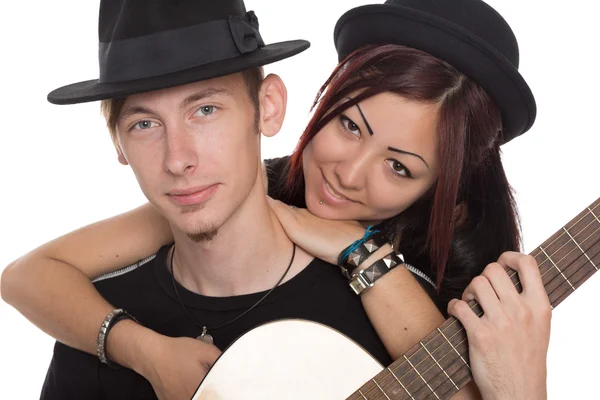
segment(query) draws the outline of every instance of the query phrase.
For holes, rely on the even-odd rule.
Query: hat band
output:
[[[197,25],[128,39],[99,44],[99,58],[100,72],[99,83],[113,83],[153,77],[183,70],[222,60],[233,58],[253,51],[265,45],[258,30],[258,20],[253,12],[249,11],[245,17],[235,16],[230,16],[225,20],[212,21]]]

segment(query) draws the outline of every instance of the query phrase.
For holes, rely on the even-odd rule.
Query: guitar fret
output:
[[[446,336],[440,328],[437,328],[437,330],[450,345],[456,354],[457,354],[464,364],[465,365],[470,369],[470,367],[469,365],[462,356],[457,350],[454,345],[450,342]]]
[[[388,367],[387,369],[400,385],[409,396],[412,400],[415,400],[411,393],[408,390],[402,383],[398,378],[393,371],[393,370]]]
[[[562,234],[554,240],[553,249],[549,249],[546,245],[547,254],[551,252],[554,260],[559,259],[555,263],[561,265],[562,271],[574,288],[578,288],[582,284],[594,273],[598,271],[597,267],[600,263],[597,252],[598,249],[596,243],[600,236],[599,225],[589,208],[578,215],[579,219],[575,223],[571,222],[565,226],[570,228],[558,231],[555,235]],[[543,282],[553,308],[572,293],[572,288],[567,287],[563,280],[554,280],[558,275],[552,267],[552,272],[548,270],[542,273]]]
[[[585,259],[581,258],[573,263],[573,268],[575,271],[570,277],[577,287],[581,286],[586,280],[597,272],[597,270],[589,267],[590,264]],[[571,292],[568,290],[560,292],[558,290],[554,290],[549,296],[551,303],[554,307],[564,300]],[[587,250],[588,253],[592,254],[592,259],[596,264],[600,263],[600,241],[595,241]],[[595,232],[596,237],[600,238],[600,232]],[[583,243],[585,243],[585,239]]]
[[[426,366],[422,368],[418,363],[416,367],[420,369],[421,375],[427,380],[437,396],[441,399],[448,399],[458,392],[463,384],[470,380],[471,376],[469,368],[457,357],[450,344],[452,343],[457,351],[467,357],[468,351],[468,346],[462,325],[457,321],[444,330],[450,342],[444,340],[442,336],[437,334],[434,339],[424,343],[441,368],[438,369],[430,357],[425,356]],[[417,399],[433,398],[429,388],[422,384],[420,389],[413,393]],[[457,328],[457,330],[452,334],[447,331],[455,331],[447,328]],[[422,351],[425,349],[418,347]],[[420,382],[417,377],[417,382]]]
[[[472,376],[469,368],[456,359],[454,360],[458,367],[454,372],[450,374],[453,380],[460,389],[471,380]],[[453,385],[446,385],[440,388],[436,388],[436,391],[441,398],[442,399],[449,399],[453,397],[458,391]],[[465,348],[466,352],[468,345],[465,340],[464,345],[459,345]]]
[[[423,343],[424,342],[419,342],[423,349],[427,352],[429,356],[435,363],[448,379],[455,387],[458,391],[459,390],[458,386],[456,384],[450,377],[448,374],[435,358],[433,356],[431,353]]]
[[[570,286],[573,290],[573,291],[577,290],[575,288],[563,273],[554,262],[547,253],[544,249],[544,248],[540,246],[539,248],[540,248],[547,258],[552,264],[556,270],[561,274],[564,279]]]
[[[368,400],[365,396],[360,389],[358,391],[360,395],[361,395],[364,400]]]
[[[571,294],[571,292],[567,290],[567,291],[562,292],[558,297],[554,296],[551,297],[555,298],[550,300],[552,306],[555,307],[559,304]],[[584,274],[584,276],[577,282],[578,286],[582,284],[596,272],[595,270],[591,270]]]
[[[598,271],[598,267],[595,264],[590,258],[587,254],[582,248],[579,244],[564,226],[563,229],[571,239],[576,245],[583,254],[588,260],[594,268]]]
[[[598,221],[600,224],[600,219],[598,217],[593,211],[590,207],[587,208],[591,214],[592,215],[593,215],[597,222]]]
[[[383,394],[386,398],[387,400],[391,400],[385,392],[377,382],[374,378],[372,380],[379,389]]]
[[[422,380],[435,396],[438,400],[440,399],[433,389],[429,384],[422,376],[421,374],[414,366],[410,361],[406,355],[404,355],[404,357],[405,359],[418,375]]]

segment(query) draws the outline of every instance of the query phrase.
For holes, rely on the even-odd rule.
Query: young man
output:
[[[146,197],[170,222],[176,245],[163,248],[155,256],[110,276],[96,280],[95,287],[106,300],[102,308],[75,308],[81,312],[94,313],[103,324],[98,336],[98,358],[57,342],[42,394],[43,399],[85,398],[90,399],[182,398],[190,396],[219,352],[250,328],[273,319],[295,317],[319,321],[346,333],[383,362],[390,362],[384,348],[373,329],[357,296],[353,295],[337,270],[314,259],[291,243],[267,205],[261,171],[260,132],[268,136],[278,133],[285,115],[286,95],[284,83],[274,74],[262,79],[261,65],[295,55],[309,46],[304,40],[264,46],[253,12],[246,13],[242,1],[187,1],[182,4],[169,0],[152,2],[130,1],[102,1],[100,12],[100,79],[59,88],[47,97],[53,103],[68,104],[101,99],[120,162],[131,167]],[[98,331],[98,326],[80,326],[81,331]],[[176,383],[191,382],[186,388]],[[75,343],[80,350],[91,350]],[[116,363],[128,368],[117,369]]]

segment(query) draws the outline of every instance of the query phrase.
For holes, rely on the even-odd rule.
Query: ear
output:
[[[117,152],[118,158],[119,163],[120,163],[123,165],[129,165],[129,164],[119,144],[115,144],[115,148]]]
[[[285,117],[287,101],[287,91],[285,85],[279,76],[274,74],[270,74],[263,80],[259,94],[260,126],[261,131],[266,137],[271,137],[278,133],[282,126]]]

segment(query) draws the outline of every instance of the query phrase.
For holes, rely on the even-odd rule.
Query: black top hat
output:
[[[266,45],[261,38],[257,17],[252,11],[246,12],[243,0],[102,0],[100,4],[99,25],[99,56],[100,78],[73,84],[56,89],[48,95],[48,101],[55,104],[71,104],[113,98],[170,87],[226,75],[271,63],[298,54],[309,47],[309,42],[302,40],[289,41]]]
[[[360,47],[370,44],[399,44],[424,51],[449,63],[478,83],[493,99],[502,112],[504,143],[527,131],[533,125],[536,115],[536,105],[532,92],[518,71],[519,53],[517,41],[511,29],[502,16],[487,4],[480,0],[388,0],[384,4],[370,5],[354,8],[343,15],[336,24],[334,38],[340,61]]]

